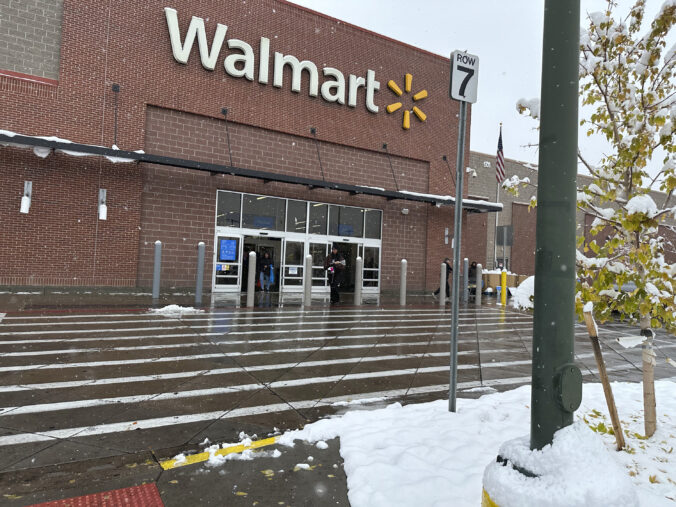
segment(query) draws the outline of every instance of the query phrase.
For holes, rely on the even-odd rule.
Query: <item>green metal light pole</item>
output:
[[[574,364],[574,315],[575,277],[577,144],[578,128],[580,0],[545,0],[540,123],[535,274],[531,418],[530,449],[539,449],[552,442],[554,433],[573,422],[573,413],[579,406],[581,398],[581,372]]]

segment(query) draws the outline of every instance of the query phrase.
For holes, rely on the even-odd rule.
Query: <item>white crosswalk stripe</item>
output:
[[[13,429],[0,437],[0,447],[62,439],[85,439],[141,429],[161,435],[168,426],[179,426],[189,433],[214,421],[322,408],[330,413],[332,404],[363,399],[403,400],[413,396],[441,396],[448,390],[450,319],[448,310],[405,308],[324,309],[224,310],[172,317],[147,313],[87,313],[59,315],[10,315],[0,319],[0,426]],[[493,307],[460,311],[458,389],[513,386],[530,383],[532,319],[529,315]],[[582,328],[577,332],[576,361],[587,361],[593,357]],[[609,365],[608,370],[626,374],[636,368],[626,361]],[[588,377],[594,374],[593,358],[583,372]],[[135,419],[125,419],[127,411],[133,411]],[[266,398],[255,398],[257,393],[266,393]]]
[[[314,400],[295,401],[290,404],[282,403],[233,409],[229,411],[216,411],[204,413],[155,418],[92,426],[71,428],[30,433],[23,433],[0,437],[0,446],[23,444],[58,439],[67,439],[72,438],[157,428],[195,422],[210,421],[227,418],[234,418],[260,414],[326,406],[343,401],[351,401],[362,398],[397,398],[408,393],[417,394],[424,392],[442,392],[448,390],[448,385],[441,384],[403,390],[366,392],[353,396],[341,396],[325,398],[318,401]],[[514,377],[509,378],[490,380],[483,382],[458,382],[458,389],[463,389],[482,386],[490,387],[498,385],[526,384],[530,382],[530,377]],[[631,368],[627,365],[614,368],[608,368],[608,372]]]

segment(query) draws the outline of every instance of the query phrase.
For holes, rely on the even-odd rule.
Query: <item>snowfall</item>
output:
[[[349,501],[353,507],[406,506],[479,506],[484,485],[498,496],[493,498],[501,507],[547,505],[578,506],[607,505],[676,506],[676,383],[675,379],[656,381],[658,428],[652,439],[643,438],[642,387],[640,383],[612,383],[613,389],[627,444],[624,451],[617,452],[601,384],[584,384],[582,405],[575,414],[575,424],[556,433],[554,445],[537,452],[528,451],[530,386],[505,392],[488,394],[476,399],[457,399],[457,413],[448,412],[448,400],[402,406],[399,402],[373,411],[359,404],[343,415],[320,420],[299,430],[285,433],[279,441],[290,446],[296,439],[314,443],[322,450],[326,440],[338,437],[347,479]],[[495,465],[496,456],[506,454],[519,457],[522,466],[543,476],[528,480],[512,468]],[[500,491],[506,486],[518,492],[516,500]]]

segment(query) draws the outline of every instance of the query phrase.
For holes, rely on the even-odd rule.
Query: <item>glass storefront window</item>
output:
[[[240,227],[240,222],[241,202],[242,194],[238,193],[223,191],[219,191],[217,197],[217,226]]]
[[[286,247],[285,264],[289,265],[303,265],[303,256],[304,242],[288,241],[287,240]]]
[[[240,240],[236,237],[219,237],[217,243],[217,260],[215,268],[215,281],[216,285],[237,285],[239,282],[239,276],[240,258],[239,254]]]
[[[327,258],[328,246],[326,243],[310,243],[310,253],[312,256],[312,286],[325,286],[327,281],[327,276],[326,272],[323,268],[325,259]]]
[[[289,200],[288,203],[287,215],[286,232],[292,232],[305,233],[307,224],[307,202],[301,201]]]
[[[331,205],[329,216],[329,234],[334,235],[348,237],[363,237],[363,232],[364,210],[360,208],[347,207],[343,206]]]
[[[222,292],[233,292],[227,286],[237,290],[245,283],[250,245],[245,243],[244,264],[239,257],[239,242],[250,237],[268,237],[267,233],[246,232],[246,228],[270,232],[269,241],[281,243],[281,249],[276,258],[275,275],[279,274],[278,286],[282,291],[286,286],[292,291],[302,290],[304,269],[304,253],[307,248],[312,257],[312,286],[318,288],[328,286],[327,273],[324,269],[324,261],[332,246],[328,235],[349,249],[350,255],[343,254],[353,260],[358,255],[363,258],[363,288],[376,289],[380,288],[380,245],[382,222],[382,210],[364,208],[219,190],[217,194],[217,239],[214,288],[218,287]],[[234,228],[239,230],[228,231],[223,228]]]
[[[319,234],[326,235],[327,231],[327,222],[329,205],[321,203],[310,203],[310,209],[309,234]]]
[[[366,210],[365,215],[365,238],[380,239],[381,237],[381,229],[382,211],[378,210]]]
[[[286,199],[280,198],[244,194],[242,228],[284,231],[286,206]]]
[[[304,242],[298,241],[286,241],[285,245],[284,266],[284,286],[299,286],[303,285],[303,272],[304,268],[302,264],[303,262]]]
[[[379,269],[379,248],[375,247],[364,247],[364,263],[363,267],[366,269]]]
[[[364,270],[363,287],[379,287],[379,272],[376,270]]]

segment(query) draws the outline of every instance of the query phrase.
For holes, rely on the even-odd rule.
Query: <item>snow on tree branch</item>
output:
[[[527,114],[534,119],[539,119],[540,115],[540,101],[538,98],[528,99],[522,98],[517,101],[516,107],[517,111],[521,114]]]

